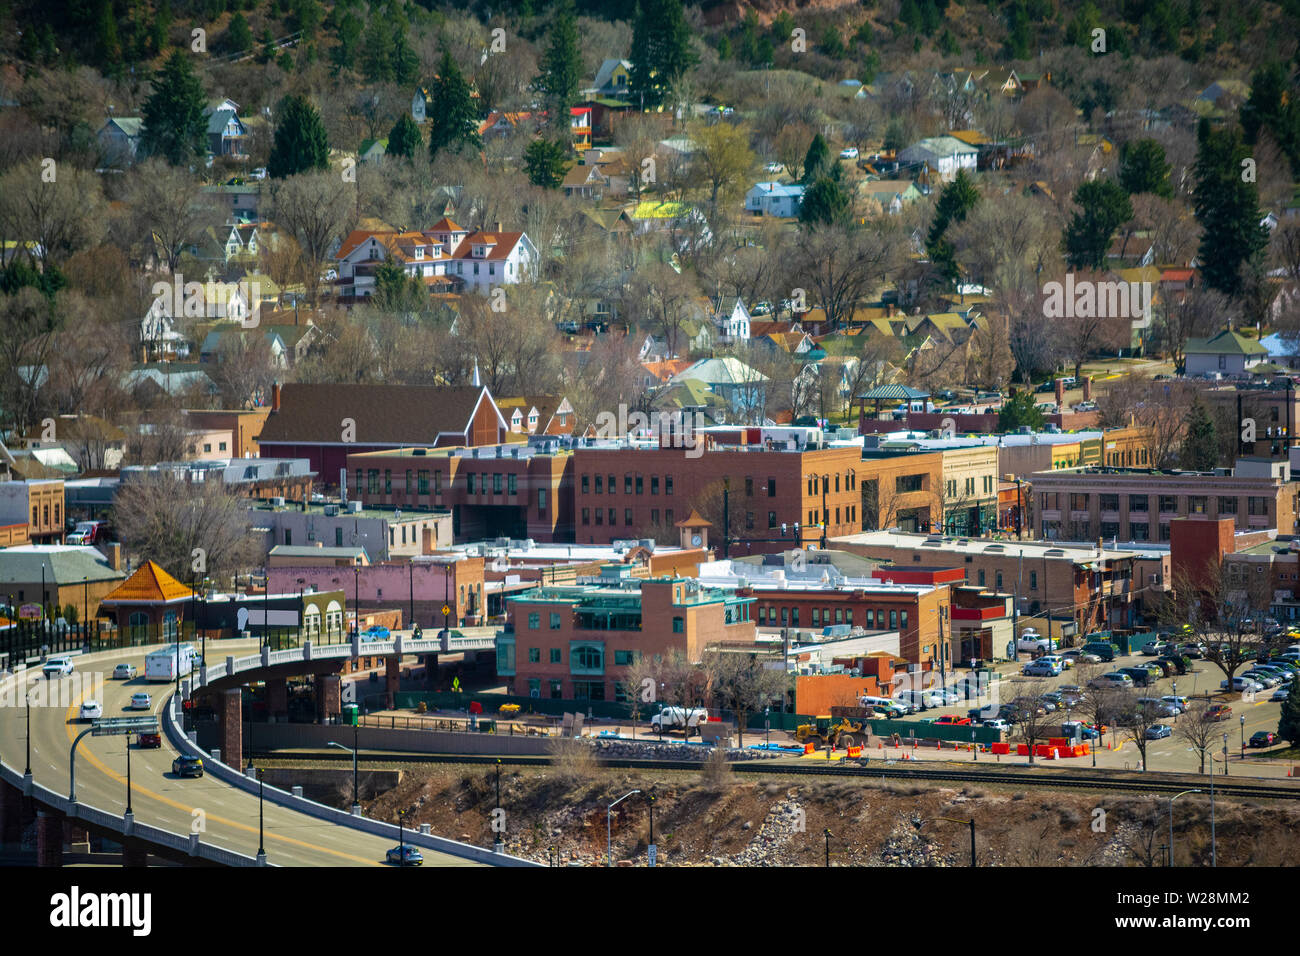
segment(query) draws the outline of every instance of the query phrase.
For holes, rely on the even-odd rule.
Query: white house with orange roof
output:
[[[451,251],[433,235],[415,231],[402,232],[367,230],[355,230],[344,239],[336,257],[338,264],[337,294],[344,298],[366,298],[375,292],[375,271],[386,261],[400,266],[408,276],[419,279],[433,291],[440,291],[452,284],[447,275]]]
[[[493,286],[516,284],[535,279],[538,256],[536,248],[524,233],[501,231],[499,221],[493,231],[476,231],[464,237],[453,252],[447,275],[453,277],[465,291],[487,294]]]

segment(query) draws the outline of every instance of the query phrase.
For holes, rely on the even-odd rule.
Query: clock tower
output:
[[[684,549],[692,550],[696,549],[703,550],[708,550],[708,532],[711,527],[711,523],[700,516],[696,510],[692,509],[690,514],[686,519],[674,523],[680,534],[680,546]]]

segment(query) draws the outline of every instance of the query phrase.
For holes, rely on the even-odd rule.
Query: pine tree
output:
[[[233,16],[231,20],[225,36],[225,49],[232,53],[240,53],[250,50],[253,45],[253,36],[247,20],[241,11]]]
[[[668,93],[695,61],[690,46],[691,31],[685,20],[681,0],[640,0],[635,18],[630,59],[632,64],[629,91],[634,102],[650,107],[662,104]]]
[[[530,182],[537,186],[552,189],[558,188],[564,178],[566,147],[563,142],[538,138],[529,144],[525,151],[525,165]]]
[[[431,158],[435,158],[441,150],[470,146],[477,149],[481,147],[481,140],[478,134],[478,116],[471,95],[471,89],[449,51],[444,50],[439,64],[438,73],[430,89],[432,104],[429,114],[431,118],[429,149]]]
[[[162,68],[151,80],[152,91],[142,110],[143,130],[141,136],[141,148],[145,154],[161,157],[173,165],[184,165],[206,152],[206,122],[204,116],[205,99],[202,84],[192,71],[190,56],[178,50],[167,59]]]
[[[301,96],[288,96],[281,102],[280,119],[276,127],[273,146],[268,164],[268,174],[274,178],[283,178],[314,169],[321,170],[328,168],[328,138],[320,114],[311,103]]]
[[[805,185],[809,185],[826,174],[831,163],[830,150],[828,143],[821,134],[816,133],[806,153],[801,181]]]
[[[361,71],[366,80],[377,83],[393,81],[392,50],[392,38],[387,25],[382,17],[376,14],[372,16],[362,36],[361,49]]]
[[[1244,274],[1258,264],[1268,242],[1268,229],[1261,224],[1257,185],[1244,174],[1250,165],[1242,165],[1251,156],[1238,128],[1213,129],[1204,119],[1198,127],[1198,151],[1194,169],[1196,181],[1193,194],[1195,214],[1203,229],[1199,255],[1203,280],[1209,288],[1233,296],[1242,293]]]
[[[337,68],[350,68],[354,66],[363,30],[362,21],[353,13],[349,10],[338,22],[336,33],[338,43],[331,52],[331,59]]]
[[[404,112],[392,129],[389,134],[386,156],[413,158],[416,150],[422,146],[422,137],[419,127],[409,113]]]
[[[1300,745],[1300,680],[1292,681],[1290,693],[1282,703],[1277,734],[1294,747]]]
[[[1218,465],[1218,443],[1215,424],[1207,409],[1197,396],[1193,401],[1186,418],[1187,434],[1182,447],[1182,459],[1183,467],[1195,471],[1210,471]]]
[[[1173,197],[1173,190],[1170,178],[1172,166],[1166,161],[1165,149],[1154,139],[1141,139],[1126,143],[1122,148],[1119,175],[1120,184],[1130,195],[1148,193],[1168,199]]]
[[[936,203],[935,216],[927,237],[927,251],[933,265],[946,282],[955,283],[959,277],[959,272],[955,259],[955,249],[945,235],[949,225],[963,221],[979,202],[980,196],[973,182],[964,170],[959,170],[954,180],[943,187]]]
[[[852,207],[851,195],[843,184],[841,171],[839,165],[833,165],[828,174],[821,176],[806,189],[801,203],[799,218],[802,223],[809,225],[848,225],[851,219]]]
[[[547,106],[557,123],[567,123],[570,108],[577,102],[582,70],[582,64],[579,49],[579,38],[573,6],[571,0],[564,0],[556,9],[549,33],[549,42],[540,63],[540,72],[533,82],[534,89],[543,95]]]
[[[1002,433],[1010,433],[1023,426],[1028,426],[1036,430],[1041,428],[1045,423],[1045,417],[1035,402],[1033,392],[1026,390],[1021,390],[1011,397],[1001,408],[998,415],[998,431]]]
[[[1104,267],[1111,240],[1116,230],[1133,216],[1132,206],[1123,188],[1112,180],[1095,180],[1082,183],[1075,192],[1073,200],[1080,208],[1067,225],[1062,243],[1068,266],[1074,269],[1100,269]]]

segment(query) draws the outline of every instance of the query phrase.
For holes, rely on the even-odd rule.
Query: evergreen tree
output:
[[[1150,193],[1167,199],[1173,197],[1173,188],[1170,180],[1171,166],[1166,160],[1164,148],[1152,138],[1127,142],[1122,149],[1119,176],[1120,184],[1128,194]]]
[[[332,61],[337,68],[350,68],[354,66],[363,30],[363,23],[355,14],[349,11],[339,21],[335,32],[339,43],[331,51]]]
[[[120,71],[123,52],[118,33],[111,0],[99,0],[96,18],[94,48],[97,54],[96,62],[104,69]]]
[[[1028,426],[1036,430],[1040,429],[1045,423],[1045,418],[1041,410],[1036,407],[1034,392],[1027,390],[1020,390],[1004,403],[998,414],[998,431],[1002,433],[1011,433],[1023,426]]]
[[[1182,447],[1182,464],[1184,468],[1197,471],[1210,471],[1218,465],[1218,442],[1214,420],[1200,399],[1195,397],[1186,418],[1187,434]]]
[[[1080,208],[1073,216],[1066,228],[1062,244],[1068,266],[1073,269],[1103,269],[1114,232],[1133,216],[1132,206],[1123,188],[1112,180],[1094,180],[1082,183],[1075,192],[1073,200]]]
[[[829,145],[821,133],[816,133],[806,153],[801,184],[809,185],[826,174],[832,162]]]
[[[404,112],[389,133],[386,155],[396,157],[413,158],[416,150],[422,146],[422,137],[419,127],[409,113]]]
[[[629,91],[634,102],[650,107],[662,104],[667,94],[695,61],[690,46],[691,31],[685,19],[681,0],[641,0],[637,7],[630,58],[632,64]]]
[[[949,284],[955,283],[959,277],[959,272],[955,259],[955,249],[945,235],[949,225],[963,221],[979,202],[980,196],[973,182],[964,170],[959,170],[954,180],[943,187],[936,203],[935,216],[927,237],[927,252],[938,273]]]
[[[570,108],[577,103],[582,73],[582,63],[579,48],[579,38],[572,0],[563,0],[556,8],[549,32],[549,41],[540,63],[540,72],[533,82],[534,89],[541,94],[557,125],[567,125]]]
[[[478,134],[478,117],[471,95],[471,89],[448,50],[444,50],[439,65],[437,75],[430,89],[432,102],[429,147],[431,158],[435,158],[441,150],[470,146],[477,149],[481,147],[481,140]]]
[[[1244,161],[1250,158],[1248,147],[1242,142],[1240,130],[1236,128],[1214,129],[1203,119],[1198,128],[1198,150],[1195,165],[1194,212],[1204,231],[1198,253],[1203,279],[1208,287],[1228,295],[1239,295],[1244,287],[1244,274],[1257,266],[1268,242],[1268,229],[1261,224],[1257,184],[1246,180]]]
[[[224,46],[227,51],[233,53],[244,53],[253,47],[254,39],[247,20],[241,11],[232,17],[226,33]]]
[[[301,96],[288,96],[279,107],[280,118],[275,130],[273,146],[268,164],[268,174],[274,178],[283,178],[314,169],[321,170],[328,168],[328,138],[320,114],[310,102]]]
[[[1300,89],[1288,89],[1287,75],[1279,64],[1273,63],[1259,68],[1253,75],[1250,96],[1242,105],[1239,114],[1245,142],[1252,145],[1256,144],[1261,130],[1267,129],[1287,156],[1294,174],[1300,176]]]
[[[372,16],[362,36],[361,47],[361,72],[367,81],[375,83],[391,82],[393,78],[392,49],[392,37],[388,26],[378,14]]]
[[[202,84],[193,72],[189,55],[175,50],[151,80],[152,91],[142,110],[143,130],[141,136],[141,149],[145,154],[161,157],[174,166],[186,164],[206,153],[206,121],[204,115],[205,98]]]
[[[563,181],[565,171],[565,158],[568,150],[562,141],[553,141],[543,138],[538,138],[529,144],[525,151],[525,166],[530,182],[537,186],[550,189],[557,189]]]
[[[849,225],[852,217],[852,202],[850,194],[843,184],[841,168],[836,165],[831,167],[829,173],[820,177],[805,190],[801,205],[799,218],[802,223],[810,225]]]
[[[418,82],[420,63],[418,55],[413,49],[407,39],[408,26],[402,18],[393,25],[393,35],[390,61],[392,69],[393,81],[404,86],[410,86]]]
[[[1286,699],[1282,702],[1277,735],[1294,747],[1300,744],[1300,680],[1295,680]]]

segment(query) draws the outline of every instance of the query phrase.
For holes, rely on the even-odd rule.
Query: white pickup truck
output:
[[[1057,648],[1057,641],[1048,637],[1044,637],[1032,628],[1025,628],[1016,643],[1017,652],[1040,652],[1047,653]]]
[[[700,724],[707,721],[708,713],[706,708],[697,708],[687,709],[677,706],[671,706],[663,708],[650,719],[652,731],[660,733],[676,728],[684,728],[686,736],[690,738],[692,730],[698,729]]]

